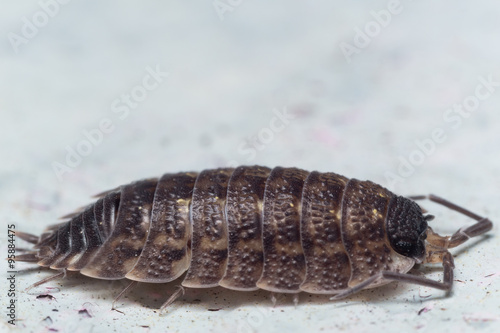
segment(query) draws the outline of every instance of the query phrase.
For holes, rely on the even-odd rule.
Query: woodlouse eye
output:
[[[422,221],[422,222],[420,225],[420,233],[419,238],[425,240],[427,237],[428,221],[430,221],[434,219],[434,216],[432,215],[426,215]]]
[[[424,240],[427,238],[427,229],[425,230],[420,234],[419,239]]]

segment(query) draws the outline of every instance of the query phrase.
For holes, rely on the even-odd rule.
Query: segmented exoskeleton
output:
[[[461,244],[471,237],[483,234],[492,228],[492,222],[431,194],[430,199],[479,221],[472,226],[458,231],[450,237],[440,237],[426,223],[433,217],[425,214],[412,199],[399,196],[372,182],[352,179],[333,173],[308,172],[297,168],[242,166],[234,169],[226,168],[164,175],[160,178],[141,180],[97,195],[98,201],[67,217],[69,221],[50,227],[39,237],[24,233],[16,233],[22,238],[35,244],[34,251],[18,256],[17,261],[29,261],[54,269],[74,271],[99,279],[127,279],[140,282],[161,283],[175,280],[185,273],[182,286],[192,288],[222,287],[241,291],[260,289],[281,293],[295,293],[302,292],[337,295],[333,298],[341,298],[363,289],[382,285],[395,280],[450,290],[453,282],[453,259],[448,249]],[[414,264],[443,262],[444,280],[440,282],[407,274]]]

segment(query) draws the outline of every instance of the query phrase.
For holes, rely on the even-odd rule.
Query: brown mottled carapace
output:
[[[19,261],[31,261],[53,269],[65,269],[100,279],[123,279],[151,283],[169,282],[185,274],[182,285],[191,288],[202,288],[218,286],[235,290],[252,290],[261,289],[283,293],[349,294],[359,289],[374,287],[396,280],[425,284],[422,280],[416,282],[406,274],[416,262],[446,262],[445,269],[451,269],[453,264],[446,251],[450,244],[441,244],[444,238],[433,233],[426,223],[432,217],[424,216],[419,206],[410,199],[398,196],[373,182],[350,179],[334,173],[309,172],[295,168],[242,166],[234,169],[226,168],[164,175],[160,178],[142,180],[99,194],[96,202],[78,212],[68,215],[69,221],[48,228],[39,238],[21,232],[21,237],[35,243],[35,251],[19,257]],[[468,214],[482,223],[482,230],[466,235],[472,237],[491,229],[491,221]],[[461,235],[453,235],[457,244],[465,241]],[[445,202],[448,207],[457,210],[452,204]]]

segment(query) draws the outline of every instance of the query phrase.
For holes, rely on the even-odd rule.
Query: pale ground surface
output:
[[[15,223],[17,229],[38,234],[62,215],[90,202],[92,194],[138,179],[167,173],[225,166],[229,163],[295,166],[310,170],[333,171],[352,177],[373,180],[402,195],[437,193],[497,222],[489,238],[455,249],[456,279],[453,293],[448,297],[438,290],[394,283],[378,289],[365,291],[343,302],[329,302],[328,297],[301,294],[299,306],[294,307],[291,296],[283,297],[273,309],[268,292],[241,293],[220,289],[190,290],[171,306],[168,315],[160,318],[155,310],[177,285],[144,285],[118,303],[122,313],[110,311],[111,301],[126,283],[72,277],[40,287],[33,293],[53,295],[54,301],[23,292],[28,285],[51,274],[39,269],[17,274],[17,331],[48,332],[185,332],[307,332],[320,331],[371,332],[491,332],[500,327],[500,248],[498,239],[500,172],[500,87],[495,84],[489,97],[478,76],[500,82],[499,1],[485,1],[478,7],[466,0],[435,3],[430,1],[401,1],[398,14],[347,62],[340,48],[341,43],[353,44],[357,29],[374,28],[372,11],[387,10],[386,1],[316,1],[314,6],[298,1],[232,1],[234,10],[225,12],[222,21],[210,1],[164,3],[155,1],[108,3],[75,0],[61,6],[45,25],[38,1],[8,2],[0,11],[0,184],[1,256],[7,256],[7,224]],[[426,202],[424,206],[438,216],[431,224],[445,235],[472,221]],[[80,146],[89,152],[58,179],[52,163],[66,164],[66,154]],[[483,101],[467,118],[446,112],[456,103],[473,103],[476,89]],[[106,119],[113,130],[95,143],[85,146],[85,132],[96,128]],[[35,15],[42,26],[14,50],[8,38],[21,35]],[[149,69],[170,73],[159,85],[148,79],[145,84],[158,86],[142,96],[140,87]],[[5,273],[0,284],[1,331],[8,329],[5,312],[8,286]],[[386,173],[398,174],[402,158],[418,164],[413,172],[401,169],[401,182],[391,182]],[[122,94],[135,93],[134,109],[120,101]],[[445,139],[428,145],[435,128],[441,128]],[[276,110],[294,116],[284,124],[274,119]],[[440,269],[419,269],[430,277],[441,279]],[[427,142],[427,154],[419,153],[416,141]],[[19,248],[28,244],[18,241]]]

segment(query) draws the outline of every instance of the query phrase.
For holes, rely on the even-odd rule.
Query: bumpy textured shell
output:
[[[70,216],[70,220],[47,229],[35,247],[38,251],[39,265],[57,269],[66,269],[99,279],[125,279],[153,283],[169,282],[186,273],[182,285],[186,287],[199,288],[219,286],[236,290],[254,290],[259,288],[275,292],[294,293],[302,291],[313,293],[336,294],[356,285],[381,271],[407,272],[414,265],[415,260],[396,253],[391,247],[386,230],[386,218],[391,202],[397,197],[385,188],[371,182],[346,178],[334,173],[309,172],[295,168],[244,166],[235,169],[227,168],[184,173],[166,174],[160,178],[141,180],[101,194],[95,203]],[[388,283],[382,280],[374,283],[370,287]]]

